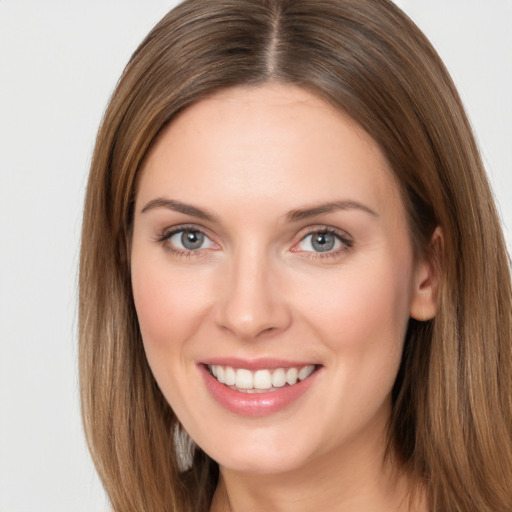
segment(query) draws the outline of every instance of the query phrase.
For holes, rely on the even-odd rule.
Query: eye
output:
[[[326,252],[334,250],[340,247],[341,243],[334,233],[325,231],[323,232],[318,232],[312,233],[304,237],[298,245],[299,250],[308,251],[322,252]]]
[[[176,248],[188,250],[196,250],[201,248],[205,242],[209,240],[204,234],[199,231],[191,230],[182,230],[172,235],[169,240]]]
[[[181,228],[165,234],[158,240],[163,243],[172,251],[178,253],[188,253],[198,251],[204,249],[216,249],[219,247],[213,241],[200,230],[192,228]]]
[[[326,229],[311,232],[304,236],[296,246],[292,250],[295,252],[301,252],[322,253],[328,253],[324,255],[336,254],[339,252],[347,251],[352,245],[352,241],[347,237],[332,230]]]

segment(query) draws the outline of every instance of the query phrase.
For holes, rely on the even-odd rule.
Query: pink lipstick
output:
[[[254,417],[269,415],[285,408],[300,398],[313,385],[323,366],[308,363],[269,359],[263,359],[247,361],[223,358],[205,361],[198,365],[207,389],[214,399],[224,408],[238,415]]]

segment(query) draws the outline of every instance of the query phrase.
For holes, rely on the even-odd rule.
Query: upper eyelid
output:
[[[195,231],[199,232],[203,234],[207,237],[211,239],[213,238],[210,231],[206,228],[202,226],[195,224],[189,224],[187,223],[165,228],[160,231],[159,239],[165,239],[169,238],[175,234],[180,232],[189,230],[190,231]]]
[[[351,241],[354,239],[351,234],[345,230],[333,226],[323,225],[317,225],[315,226],[309,226],[302,229],[296,236],[299,241],[303,240],[306,236],[318,233],[326,232],[331,233],[337,236],[342,239],[347,239]]]

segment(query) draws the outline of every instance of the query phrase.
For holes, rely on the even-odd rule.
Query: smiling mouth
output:
[[[214,365],[207,365],[209,372],[219,383],[223,384],[233,390],[246,393],[266,393],[279,390],[284,387],[291,387],[311,376],[316,369],[316,365],[309,365],[298,367],[267,369],[261,369],[253,371],[242,368],[237,369],[230,366]]]

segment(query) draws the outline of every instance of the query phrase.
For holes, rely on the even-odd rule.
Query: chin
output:
[[[226,429],[225,434],[215,439],[204,439],[204,443],[198,443],[205,452],[223,468],[230,471],[252,474],[275,474],[291,472],[300,469],[310,462],[319,450],[312,445],[313,438],[305,434],[299,436],[297,431],[291,437],[288,429],[284,432],[267,429],[256,429],[244,432],[235,432]]]
[[[219,464],[223,468],[229,471],[255,475],[273,475],[291,472],[299,469],[304,466],[307,462],[306,458],[301,454],[289,454],[272,452],[272,450],[265,451],[257,450],[243,450],[242,452],[234,453],[216,453],[214,458]]]

